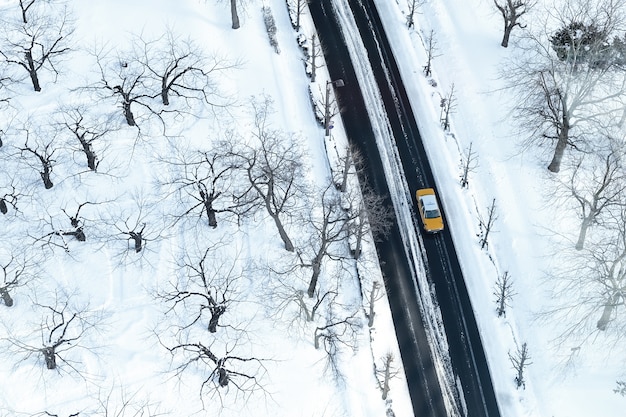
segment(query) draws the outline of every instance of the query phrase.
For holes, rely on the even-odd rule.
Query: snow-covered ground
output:
[[[202,252],[208,244],[225,243],[214,264],[234,256],[236,268],[284,265],[295,261],[285,252],[272,221],[260,212],[240,225],[225,220],[214,230],[196,220],[151,235],[143,255],[137,258],[122,235],[112,236],[100,219],[134,221],[137,201],[150,201],[149,221],[169,224],[171,203],[159,182],[169,174],[159,162],[179,145],[205,150],[231,130],[246,135],[251,131],[250,97],[272,96],[274,104],[271,126],[298,136],[307,156],[307,179],[320,187],[329,175],[322,130],[314,119],[309,97],[309,83],[283,0],[265,1],[276,21],[280,55],[269,45],[260,2],[249,3],[240,12],[242,27],[232,31],[226,2],[147,0],[78,0],[67,3],[73,8],[77,28],[72,46],[81,51],[62,64],[57,82],[44,76],[42,93],[34,93],[26,80],[14,87],[12,107],[1,111],[18,126],[29,115],[30,122],[45,125],[60,105],[81,101],[102,115],[112,115],[115,126],[99,174],[85,172],[80,153],[67,152],[71,139],[61,138],[52,190],[44,190],[36,170],[7,158],[9,150],[24,145],[17,132],[2,138],[0,180],[6,181],[10,163],[24,174],[16,183],[33,192],[18,204],[23,213],[0,215],[0,247],[3,266],[12,248],[22,248],[40,267],[30,287],[16,289],[14,307],[0,306],[2,357],[0,364],[0,415],[103,415],[95,411],[110,398],[109,416],[128,399],[127,417],[144,404],[145,414],[244,416],[382,416],[386,409],[372,371],[388,351],[399,357],[388,307],[379,299],[374,328],[360,327],[357,351],[343,350],[341,369],[347,378],[340,381],[324,370],[326,353],[313,347],[315,324],[294,320],[295,307],[278,315],[266,294],[268,271],[246,275],[237,283],[237,305],[223,318],[236,328],[219,330],[215,340],[196,330],[188,335],[188,342],[215,342],[215,348],[235,349],[231,353],[268,359],[256,370],[265,391],[240,396],[232,385],[200,400],[198,393],[207,368],[191,366],[179,379],[170,371],[177,363],[162,345],[169,343],[171,316],[164,318],[166,307],[152,297],[180,274],[180,254]],[[623,376],[620,357],[595,353],[593,345],[574,351],[551,344],[551,324],[536,319],[548,301],[543,275],[552,243],[542,230],[554,217],[543,198],[547,174],[541,156],[519,152],[497,70],[499,63],[517,52],[499,47],[501,23],[489,0],[446,0],[424,4],[412,31],[405,27],[406,2],[377,1],[399,61],[437,180],[437,187],[460,257],[490,364],[502,415],[555,417],[620,416],[624,399],[612,392],[616,380]],[[174,121],[172,138],[164,140],[156,127],[139,137],[125,123],[113,98],[95,97],[88,92],[67,90],[97,82],[100,76],[88,51],[103,45],[122,58],[133,35],[155,40],[168,28],[195,41],[205,53],[223,56],[239,65],[219,76],[220,89],[237,103],[218,115]],[[69,351],[78,373],[61,364],[62,373],[47,370],[38,354],[28,356],[8,339],[41,343],[42,310],[33,307],[33,301],[49,305],[55,298],[71,294],[76,304],[87,304],[100,323],[83,342],[89,349]],[[69,252],[25,238],[64,228],[77,206],[87,200],[103,203],[83,208],[87,242],[68,241]],[[516,294],[506,319],[497,319],[493,294],[496,277],[507,270],[514,279]],[[532,358],[525,390],[516,390],[508,354],[527,341]],[[483,213],[495,197],[499,215],[486,252],[478,247],[478,212]],[[413,415],[401,371],[391,384],[390,403],[397,417]],[[457,101],[450,135],[439,127],[439,101],[454,83]],[[425,62],[424,39],[431,29],[435,30],[440,55],[434,61],[433,88],[420,71]],[[459,187],[459,159],[471,142],[480,165],[470,174],[469,190]],[[351,267],[343,268],[342,303],[359,299]],[[15,0],[0,0],[1,18],[15,11]],[[360,266],[372,271],[376,264],[370,247]],[[307,241],[295,224],[289,224],[297,247]],[[333,136],[341,148],[344,137],[337,117]],[[321,91],[327,78],[322,70],[312,91]],[[293,275],[304,290],[309,270]],[[309,37],[313,27],[305,14],[302,32]],[[399,187],[394,198],[400,201],[413,193]],[[409,214],[400,221],[411,223]]]
[[[199,1],[68,1],[76,27],[71,46],[77,52],[64,56],[56,83],[48,72],[41,71],[42,93],[33,92],[28,78],[10,85],[11,107],[2,107],[1,191],[11,193],[11,183],[21,192],[15,206],[0,218],[0,261],[11,275],[24,256],[30,279],[12,292],[14,306],[0,309],[2,354],[0,393],[0,415],[212,415],[219,416],[266,415],[305,416],[363,415],[380,416],[391,403],[399,416],[411,416],[409,397],[401,372],[392,380],[389,405],[383,399],[374,371],[388,353],[394,356],[392,375],[401,365],[386,297],[376,301],[374,326],[368,329],[364,303],[355,278],[356,262],[328,265],[317,286],[327,293],[313,320],[307,323],[297,305],[296,290],[305,291],[311,268],[299,268],[296,256],[285,251],[272,220],[261,211],[239,223],[227,213],[218,214],[218,229],[210,228],[199,211],[175,224],[172,215],[184,207],[169,181],[181,174],[181,167],[165,162],[200,151],[210,151],[218,141],[235,136],[243,142],[252,139],[254,115],[251,106],[271,97],[273,112],[268,114],[268,126],[294,138],[305,157],[303,174],[312,195],[328,183],[330,164],[325,154],[324,132],[315,119],[309,96],[310,84],[284,2],[253,3],[240,10],[242,28],[232,31],[228,4]],[[133,53],[142,53],[142,41],[162,40],[168,29],[182,40],[191,39],[204,55],[219,58],[232,67],[212,77],[229,108],[207,109],[192,102],[193,113],[203,117],[163,114],[169,138],[162,137],[162,123],[135,103],[133,109],[141,130],[127,126],[115,95],[102,87],[96,52],[113,87],[122,81],[115,76],[134,70]],[[174,327],[201,306],[174,309],[160,296],[186,280],[185,261],[197,262],[209,246],[206,268],[215,273],[212,291],[221,291],[228,276],[231,301],[215,335],[207,333],[208,314],[186,332]],[[77,141],[64,130],[59,108],[81,103],[86,116],[109,122],[110,133],[92,146],[100,159],[97,173],[88,171]],[[182,343],[209,346],[217,356],[232,356],[231,370],[256,377],[255,381],[235,375],[227,388],[216,388],[209,356],[207,366],[180,351],[172,356],[166,348]],[[357,333],[338,331],[346,345],[333,346],[340,367],[333,370],[322,338],[318,350],[313,345],[316,328],[350,316]],[[45,190],[39,177],[37,159],[23,159],[26,128],[31,148],[50,140],[55,151],[52,189]],[[62,336],[68,322],[68,338],[80,334],[79,317],[86,330],[79,339],[63,344],[57,370],[48,370],[39,349]],[[373,247],[367,243],[358,266],[369,271],[362,290],[369,292],[374,281],[381,282]],[[309,237],[295,216],[286,223],[296,247],[305,252]],[[276,23],[279,54],[271,47],[263,19],[262,5],[270,7]],[[21,19],[16,1],[0,1],[5,28]],[[64,233],[72,230],[70,216],[77,216],[87,237],[83,243]],[[136,253],[129,233],[146,227],[143,251]],[[318,85],[310,87],[314,93],[323,91],[327,76],[319,69]],[[184,358],[192,358],[189,367],[177,375],[176,368]],[[337,119],[334,138],[342,148],[341,122]],[[303,21],[303,30],[312,31],[310,21]],[[308,204],[320,202],[314,195]]]

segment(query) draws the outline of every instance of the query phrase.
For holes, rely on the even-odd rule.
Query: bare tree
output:
[[[451,123],[450,118],[451,114],[453,114],[456,107],[455,87],[452,83],[450,90],[446,96],[441,98],[440,104],[441,110],[440,118],[440,122],[442,126],[445,131],[449,131]]]
[[[307,250],[309,256],[307,261],[303,260],[301,265],[312,268],[312,272],[308,287],[307,293],[310,299],[314,296],[325,259],[342,256],[341,252],[335,249],[334,245],[340,242],[345,242],[348,235],[348,219],[342,205],[340,197],[334,189],[333,185],[328,185],[320,194],[319,201],[321,203],[310,212],[307,222],[311,228],[311,232]]]
[[[342,337],[348,333],[349,338],[353,338],[356,333],[357,329],[360,325],[360,321],[356,318],[356,314],[353,314],[346,317],[340,318],[333,318],[323,325],[315,328],[314,335],[314,345],[316,349],[319,349],[322,344],[329,355],[335,355],[337,351],[337,342],[344,344],[348,344],[346,342]]]
[[[464,188],[468,187],[469,181],[469,173],[474,171],[478,167],[477,154],[472,150],[473,144],[471,141],[467,153],[467,154],[462,156],[461,163],[462,175],[461,173],[460,183],[463,189]]]
[[[368,327],[372,327],[374,323],[375,311],[374,307],[376,302],[384,297],[384,292],[381,292],[381,284],[377,281],[373,281],[371,289],[369,293],[366,297],[366,300],[368,304],[368,309],[365,315],[368,320]]]
[[[183,100],[189,107],[191,101],[197,101],[205,103],[213,108],[226,106],[230,103],[220,94],[216,78],[226,71],[238,67],[238,63],[229,61],[216,55],[207,57],[203,54],[199,45],[190,38],[183,39],[169,28],[165,34],[154,40],[146,40],[142,35],[133,39],[134,54],[141,63],[147,70],[145,75],[152,85],[151,89],[155,91],[164,106],[169,106],[172,97]]]
[[[427,64],[423,67],[424,75],[429,78],[432,74],[432,63],[434,59],[441,56],[437,54],[438,47],[437,49],[437,43],[434,30],[431,29],[426,39]],[[430,82],[434,85],[434,81]]]
[[[626,174],[621,162],[621,154],[617,151],[611,150],[604,156],[592,154],[587,157],[586,161],[592,158],[591,166],[585,169],[583,165],[584,158],[580,158],[574,167],[568,181],[564,186],[569,197],[574,199],[578,208],[577,212],[581,220],[579,235],[575,246],[577,250],[583,249],[588,229],[595,224],[601,224],[603,220],[603,215],[613,208],[626,205],[623,196],[626,189]]]
[[[362,172],[364,164],[364,160],[359,150],[353,143],[349,143],[345,148],[343,154],[338,158],[337,165],[333,171],[336,186],[341,192],[345,192],[348,188],[348,180],[351,176],[353,177],[359,173]]]
[[[130,200],[125,205],[118,201],[105,213],[100,214],[99,233],[106,243],[112,246],[121,260],[126,259],[131,252],[137,254],[136,260],[142,260],[146,252],[152,253],[158,248],[155,247],[149,250],[149,242],[158,242],[163,238],[165,229],[161,213],[156,212],[158,207],[151,199],[140,192],[135,192]],[[127,247],[122,249],[118,246],[121,239],[128,241]]]
[[[382,399],[386,400],[391,387],[389,386],[390,380],[397,376],[399,374],[399,370],[393,365],[395,358],[392,352],[388,352],[381,358],[382,362],[382,369],[376,369],[376,374],[380,387],[382,391]]]
[[[343,206],[346,213],[346,220],[348,223],[348,235],[351,252],[354,259],[359,259],[363,248],[363,241],[371,235],[374,239],[378,239],[387,235],[393,224],[394,219],[394,215],[386,203],[386,198],[378,195],[372,190],[366,186],[360,189],[356,189],[344,194],[343,199]]]
[[[67,218],[67,222],[63,226],[59,226],[56,215],[48,214],[49,218],[45,220],[47,226],[45,229],[47,232],[38,237],[34,237],[34,242],[40,243],[44,246],[54,249],[56,247],[62,248],[66,253],[70,253],[70,246],[68,241],[68,237],[72,238],[79,242],[85,242],[87,238],[84,228],[85,219],[80,213],[83,208],[88,205],[96,205],[97,203],[87,201],[78,205],[74,214],[68,213],[65,208],[60,208]],[[97,221],[90,220],[95,223]]]
[[[175,374],[180,377],[186,371],[200,366],[204,376],[199,393],[201,398],[207,395],[222,395],[216,390],[223,389],[229,386],[234,386],[237,391],[246,395],[251,395],[257,390],[262,390],[261,380],[266,372],[263,363],[264,359],[251,356],[241,356],[235,353],[237,345],[219,347],[212,344],[207,344],[200,342],[194,343],[180,343],[170,347],[166,347],[177,361],[174,370]]]
[[[299,334],[300,336],[307,337],[311,324],[318,322],[331,303],[336,302],[336,298],[339,294],[339,281],[325,283],[324,288],[317,287],[313,298],[309,298],[304,290],[307,283],[307,276],[303,272],[300,265],[293,264],[291,260],[287,260],[278,271],[278,265],[271,265],[266,268],[269,278],[263,288],[262,298],[266,300],[271,307],[268,311],[270,319],[277,324],[284,325],[286,332],[291,335]]]
[[[307,74],[310,74],[310,78],[312,83],[316,83],[316,77],[317,69],[324,67],[318,60],[323,56],[320,43],[315,32],[310,36],[310,49],[302,47],[305,51],[305,66]]]
[[[518,345],[516,352],[513,354],[509,353],[509,358],[516,373],[515,380],[516,386],[519,390],[520,387],[525,389],[525,380],[524,373],[528,366],[532,364],[531,359],[529,355],[527,344],[525,341],[520,348]]]
[[[536,2],[535,0],[493,0],[495,6],[502,16],[504,27],[503,38],[500,46],[507,48],[512,30],[517,26],[523,29],[527,26],[522,24],[519,19],[535,6]]]
[[[28,10],[34,5],[35,1],[27,2],[19,1],[22,17],[22,22],[16,25],[5,21],[5,37],[0,43],[0,54],[8,65],[20,68],[27,72],[35,91],[41,91],[40,76],[40,70],[45,69],[58,76],[59,73],[57,67],[61,61],[71,50],[69,43],[73,30],[70,14],[66,6],[43,8]],[[38,5],[46,2],[37,2]]]
[[[344,87],[345,85],[343,79],[337,79],[332,81],[327,80],[323,89],[321,85],[318,85],[319,89],[318,100],[313,99],[313,106],[314,104],[316,118],[325,129],[325,136],[329,136],[330,132],[334,125],[333,118],[339,114],[340,110],[338,105],[337,96],[333,87]],[[312,98],[313,96],[312,91],[310,93]]]
[[[507,270],[503,274],[498,276],[495,287],[494,294],[496,298],[496,311],[499,317],[506,316],[506,309],[510,306],[509,304],[515,294],[513,287],[513,281]]]
[[[41,321],[37,332],[40,338],[39,344],[33,340],[23,340],[20,336],[11,335],[8,340],[15,350],[23,355],[22,361],[28,360],[32,357],[41,357],[48,370],[56,370],[60,365],[64,365],[82,376],[82,372],[78,369],[79,361],[72,352],[78,350],[93,351],[93,348],[85,344],[89,334],[96,330],[101,321],[98,313],[89,311],[87,307],[77,307],[73,306],[69,297],[57,294],[51,303],[43,303],[35,302],[34,306],[42,311]]]
[[[496,213],[496,201],[494,197],[491,204],[488,208],[486,217],[479,214],[479,225],[480,231],[479,238],[479,242],[482,250],[488,245],[488,237],[493,228],[495,221],[498,217]]]
[[[596,325],[598,330],[605,331],[610,323],[619,315],[624,313],[620,308],[626,307],[626,264],[626,207],[623,207],[616,221],[613,237],[594,246],[589,254],[591,265],[587,271],[599,290],[597,294],[600,302],[598,306],[602,309],[602,313]]]
[[[135,111],[136,105],[144,109],[150,114],[159,114],[151,106],[151,100],[155,93],[150,90],[148,86],[147,69],[144,64],[140,62],[130,53],[115,58],[111,57],[109,52],[100,49],[93,52],[99,72],[100,80],[95,83],[83,88],[86,90],[100,92],[100,97],[104,99],[111,97],[116,98],[120,104],[125,121],[128,126],[137,126]]]
[[[19,149],[22,156],[27,155],[32,155],[38,162],[33,164],[29,163],[33,168],[39,167],[39,173],[42,181],[46,189],[51,189],[54,185],[51,178],[55,161],[54,156],[57,150],[54,134],[50,139],[42,139],[48,134],[45,132],[35,132],[32,128],[25,126],[24,133],[26,137],[24,146]]]
[[[609,343],[613,340],[620,342],[623,338],[625,329],[623,317],[626,310],[626,300],[624,296],[626,292],[626,208],[622,208],[614,217],[612,222],[607,221],[602,233],[593,234],[593,242],[581,250],[561,251],[559,266],[554,268],[554,275],[550,277],[553,288],[554,304],[545,310],[544,315],[558,324],[558,333],[554,340],[562,343],[567,340],[574,340],[578,346],[601,332],[605,333],[602,340]]]
[[[241,277],[242,272],[238,270],[237,259],[231,259],[218,251],[220,246],[216,244],[208,247],[203,253],[198,256],[186,254],[177,266],[177,270],[182,271],[182,276],[174,282],[170,282],[171,288],[165,291],[158,293],[157,297],[169,305],[168,312],[178,311],[178,316],[182,318],[181,330],[188,329],[198,323],[204,323],[210,333],[216,333],[218,328],[223,325],[219,321],[236,301],[237,293],[237,284]],[[206,313],[208,313],[208,320],[203,320]]]
[[[247,178],[249,186],[236,197],[237,203],[242,207],[249,205],[257,207],[263,207],[274,222],[287,251],[294,251],[294,246],[283,223],[283,217],[290,217],[297,204],[303,189],[303,170],[302,153],[295,138],[288,135],[281,131],[270,128],[269,119],[272,103],[269,97],[260,102],[252,102],[255,113],[255,130],[252,135],[257,144],[251,145],[243,145],[240,150],[233,150],[232,155],[239,160],[239,165]]]
[[[95,149],[95,144],[99,143],[109,134],[115,130],[111,125],[108,120],[101,121],[91,120],[88,109],[83,105],[70,108],[66,108],[62,109],[62,126],[70,132],[74,139],[78,141],[78,151],[85,155],[87,167],[92,171],[96,171],[100,162],[99,156]]]
[[[17,183],[15,176],[7,179],[7,185],[0,185],[0,213],[6,215],[9,211],[9,205],[15,212],[19,212],[18,205],[18,201],[24,197],[27,197],[27,194],[22,192],[18,191],[16,187],[16,181]]]
[[[0,283],[0,295],[6,307],[12,307],[14,303],[14,299],[11,295],[15,289],[25,286],[35,278],[35,264],[32,258],[27,257],[23,248],[13,248],[0,256],[0,273],[2,276],[2,280]]]
[[[571,148],[588,151],[593,145],[587,136],[594,126],[606,126],[619,120],[624,108],[624,98],[626,90],[626,72],[620,69],[616,60],[607,60],[606,45],[610,35],[618,30],[622,4],[616,0],[595,4],[584,2],[568,2],[566,9],[553,11],[562,26],[547,39],[544,34],[532,34],[528,36],[527,48],[522,59],[510,63],[504,70],[512,87],[517,93],[515,109],[521,126],[526,130],[530,126],[528,144],[547,142],[554,145],[554,152],[548,168],[551,172],[558,172],[566,149]]]
[[[326,312],[323,322],[314,329],[314,347],[317,349],[323,348],[326,353],[326,361],[325,372],[330,373],[335,380],[341,381],[344,377],[340,368],[341,360],[340,356],[344,348],[348,348],[354,351],[357,347],[356,336],[361,326],[361,322],[357,316],[356,312],[351,313],[344,308],[340,308],[337,301],[329,302],[329,307]]]
[[[165,185],[173,187],[177,202],[184,211],[175,215],[178,221],[191,214],[197,214],[199,218],[205,216],[209,226],[215,229],[218,225],[217,214],[229,212],[242,216],[253,207],[243,204],[239,205],[234,197],[235,188],[234,184],[237,180],[238,160],[230,154],[233,144],[228,142],[218,142],[211,151],[179,152],[172,158],[164,159],[165,164],[171,168],[171,178],[164,180]]]
[[[408,11],[407,12],[406,19],[407,27],[409,28],[413,28],[415,23],[415,13],[416,15],[418,9],[427,1],[425,0],[407,0]]]
[[[307,2],[304,0],[289,0],[287,3],[288,9],[290,16],[292,24],[293,29],[299,33],[301,25],[300,26],[301,17],[306,11]]]
[[[112,95],[117,96],[120,101],[126,123],[130,126],[136,126],[137,124],[132,109],[132,105],[136,103],[148,107],[141,100],[151,97],[144,91],[143,70],[138,70],[138,72],[125,74],[124,68],[128,68],[128,63],[120,63],[119,77],[121,82],[119,84],[113,85],[106,79],[104,73],[101,82],[103,88],[110,91]]]
[[[79,241],[83,242],[87,239],[83,228],[84,222],[84,218],[80,216],[80,212],[83,207],[89,204],[95,204],[87,201],[78,205],[75,214],[69,214],[62,208],[63,213],[65,213],[69,220],[71,225],[74,230],[64,232],[64,234],[73,236]]]
[[[125,222],[125,228],[119,228],[120,233],[128,236],[128,240],[131,240],[133,243],[134,251],[137,253],[141,252],[146,239],[143,234],[147,223],[142,223],[141,225],[137,224],[129,226],[128,222]]]

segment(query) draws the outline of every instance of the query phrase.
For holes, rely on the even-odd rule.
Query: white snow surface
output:
[[[108,415],[130,416],[143,405],[146,415],[207,416],[383,416],[390,407],[397,417],[413,416],[403,372],[393,379],[388,402],[383,401],[373,370],[388,351],[400,358],[386,298],[377,301],[375,327],[367,328],[362,297],[353,272],[357,266],[367,272],[362,292],[381,279],[371,241],[360,261],[340,270],[328,263],[319,285],[330,285],[332,274],[341,274],[341,303],[359,310],[362,324],[356,338],[357,350],[343,349],[339,355],[344,379],[338,380],[325,370],[325,351],[313,347],[313,331],[323,322],[294,321],[295,307],[277,314],[276,300],[266,296],[275,286],[263,265],[283,266],[296,260],[284,250],[271,219],[260,213],[238,225],[235,221],[221,221],[217,230],[195,221],[169,227],[168,194],[158,183],[167,173],[158,160],[176,145],[205,150],[231,130],[244,134],[251,131],[250,97],[269,95],[274,102],[271,126],[298,136],[307,157],[306,179],[319,187],[327,181],[336,153],[346,141],[339,116],[325,147],[324,132],[313,116],[301,53],[283,0],[252,1],[240,11],[241,29],[231,30],[228,3],[191,0],[69,0],[75,19],[74,53],[62,66],[58,80],[42,76],[43,92],[34,94],[27,80],[14,86],[12,107],[1,118],[45,124],[58,107],[73,102],[87,103],[99,114],[112,117],[119,126],[112,135],[100,168],[112,175],[83,172],[81,155],[59,154],[52,190],[44,190],[36,171],[20,165],[33,196],[21,206],[22,214],[0,215],[0,250],[3,257],[16,246],[38,262],[38,278],[15,291],[13,308],[0,307],[2,358],[0,362],[0,416],[59,415],[103,415],[101,404],[109,401]],[[405,28],[406,1],[376,1],[395,52],[435,175],[437,193],[453,236],[480,329],[502,415],[509,417],[617,417],[623,415],[624,398],[613,393],[616,379],[624,378],[623,351],[616,347],[610,356],[599,342],[575,350],[551,342],[557,324],[537,319],[549,300],[545,274],[555,237],[544,232],[557,220],[545,197],[547,178],[544,156],[519,151],[497,67],[501,61],[515,56],[515,48],[500,48],[501,23],[489,0],[428,1],[421,9],[414,30]],[[73,89],[98,80],[92,55],[84,53],[100,45],[122,54],[134,34],[154,39],[168,28],[195,41],[208,54],[218,54],[241,64],[219,77],[219,88],[237,101],[227,112],[202,112],[203,117],[172,121],[175,138],[163,139],[153,121],[146,121],[147,133],[138,140],[135,130],[126,126],[114,99],[102,100]],[[261,272],[244,274],[237,284],[237,304],[224,318],[234,329],[218,329],[214,347],[232,349],[234,355],[262,358],[263,367],[256,370],[262,388],[244,396],[232,386],[199,396],[207,368],[192,366],[179,377],[171,371],[177,363],[160,342],[171,343],[171,317],[153,295],[181,274],[175,264],[184,253],[194,254],[217,242],[224,242],[214,263],[235,259],[235,270],[254,266]],[[74,305],[87,305],[100,324],[69,355],[70,364],[59,364],[60,372],[46,370],[40,355],[25,356],[11,341],[16,339],[35,346],[41,341],[42,310],[32,307],[71,294]],[[151,202],[149,220],[164,225],[159,240],[154,234],[140,257],[135,256],[124,236],[112,239],[97,219],[135,218],[137,200]],[[51,217],[58,229],[77,206],[87,200],[103,203],[84,207],[87,242],[68,241],[69,251],[44,246],[24,236],[39,237],[52,229],[46,226]],[[413,195],[400,175],[390,186],[400,224],[404,224],[407,250],[413,258],[420,285],[426,285],[410,202]],[[351,53],[361,58],[358,71],[381,144],[390,143],[364,56],[355,38]],[[496,317],[493,292],[497,276],[508,270],[514,280],[516,295],[505,319]],[[532,358],[525,390],[517,390],[508,354],[527,341]],[[495,199],[499,216],[487,250],[479,249],[478,216]],[[436,34],[440,55],[433,61],[434,88],[420,71],[425,62],[424,39],[432,28]],[[457,100],[450,133],[443,132],[439,123],[439,102],[454,83]],[[459,160],[471,142],[480,164],[470,176],[469,189],[459,187]],[[260,6],[270,6],[276,22],[280,55],[269,44]],[[439,374],[445,376],[445,342],[440,329],[432,328]],[[384,144],[381,151],[388,175],[397,172],[397,149]],[[188,342],[210,341],[205,322],[188,333]],[[294,223],[287,224],[297,246],[306,244],[306,231]],[[328,77],[322,67],[312,91],[321,93]],[[7,151],[23,142],[8,137],[0,152],[4,164]],[[432,327],[438,313],[430,300],[423,300]],[[15,0],[1,0],[0,14],[15,12]],[[313,26],[305,12],[301,32],[309,37]],[[307,268],[293,278],[306,290]],[[564,219],[562,233],[577,233]],[[129,403],[126,413],[116,414],[125,400]],[[336,0],[338,11],[346,7]]]

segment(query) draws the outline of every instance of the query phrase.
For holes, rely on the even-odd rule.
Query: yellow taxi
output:
[[[418,210],[423,224],[424,230],[429,233],[436,233],[442,231],[444,228],[443,219],[441,213],[435,194],[434,189],[430,188],[420,189],[416,191],[416,197],[418,206]]]

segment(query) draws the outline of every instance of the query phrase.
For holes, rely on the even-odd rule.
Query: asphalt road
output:
[[[448,229],[436,236],[423,236],[423,242],[427,258],[428,281],[433,284],[445,327],[453,371],[460,381],[457,405],[468,416],[500,417],[488,367],[470,301],[451,237]],[[439,417],[448,416],[434,368],[418,304],[415,284],[411,273],[413,269],[406,257],[397,222],[386,240],[376,244],[388,293],[415,416],[420,417],[430,416]],[[410,190],[435,185],[434,179],[408,99],[393,56],[372,0],[348,0],[364,43],[398,148]],[[331,79],[342,79],[346,85],[336,91],[344,126],[350,139],[358,146],[367,164],[362,180],[381,195],[390,195],[375,139],[358,83],[341,31],[333,12],[332,0],[311,0],[310,10],[320,38]],[[393,210],[391,201],[387,199],[389,210]]]

